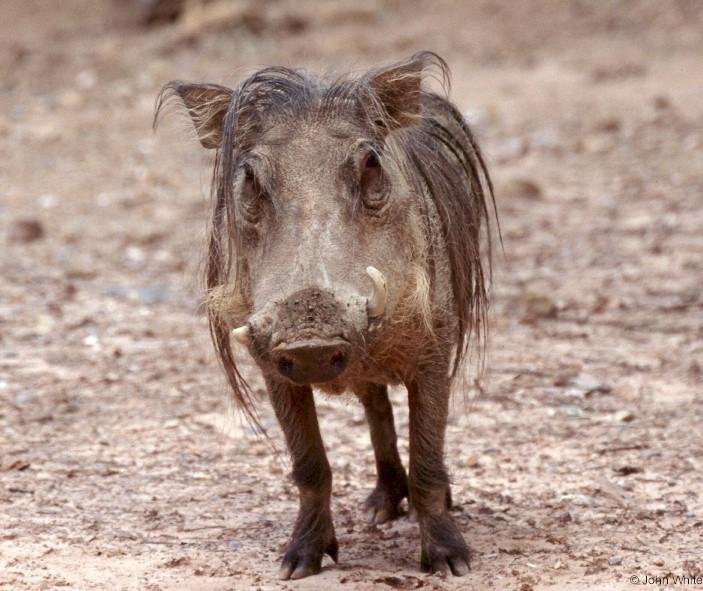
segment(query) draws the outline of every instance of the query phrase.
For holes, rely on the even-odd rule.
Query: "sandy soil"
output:
[[[3,0],[0,44],[0,589],[334,589],[631,589],[630,577],[703,576],[703,497],[703,295],[703,4],[697,1],[484,1],[465,6],[442,1],[306,3],[270,1],[218,31],[186,30],[179,23],[148,29],[115,17],[108,3],[67,0],[50,9],[40,0]],[[445,55],[455,75],[452,95],[479,131],[498,189],[506,255],[498,255],[488,370],[475,387],[458,392],[449,430],[446,458],[454,480],[455,516],[476,554],[472,573],[462,580],[420,574],[418,527],[405,519],[380,527],[365,525],[360,506],[374,480],[372,454],[360,406],[350,399],[319,399],[319,415],[334,472],[333,510],[341,550],[338,566],[326,559],[322,574],[296,583],[274,580],[298,503],[279,434],[266,403],[260,408],[276,449],[228,414],[226,391],[207,337],[198,280],[206,222],[210,162],[182,123],[166,124],[155,137],[150,128],[154,97],[161,84],[172,78],[230,83],[254,66],[277,63],[343,71],[410,54],[425,47]],[[393,393],[403,456],[407,458],[407,413],[402,390]],[[696,588],[670,579],[650,588]]]

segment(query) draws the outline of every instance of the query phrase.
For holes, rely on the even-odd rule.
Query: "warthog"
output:
[[[256,72],[233,89],[210,84],[168,82],[157,101],[156,117],[168,99],[183,102],[203,147],[216,150],[213,180],[213,211],[206,270],[208,314],[213,341],[237,403],[256,422],[251,392],[236,366],[231,341],[243,343],[260,368],[292,459],[292,477],[299,490],[299,513],[281,566],[281,579],[296,579],[319,572],[325,552],[337,562],[338,548],[330,507],[332,476],[317,421],[312,386],[330,394],[351,390],[363,405],[370,429],[377,469],[377,484],[365,503],[371,522],[379,523],[399,517],[405,496],[421,528],[421,570],[467,574],[470,552],[449,510],[452,501],[443,456],[450,386],[472,341],[480,347],[485,330],[490,243],[489,210],[494,202],[491,182],[475,139],[460,112],[445,97],[426,88],[423,80],[432,71],[449,80],[445,61],[426,51],[405,61],[361,74],[327,81],[297,70],[274,66]],[[404,384],[408,390],[410,433],[409,471],[407,476],[396,447],[396,432],[387,390],[388,384]]]

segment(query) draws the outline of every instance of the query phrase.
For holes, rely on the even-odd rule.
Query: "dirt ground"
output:
[[[213,28],[179,22],[144,28],[106,2],[25,0],[3,0],[0,48],[0,589],[218,590],[233,589],[630,589],[637,580],[649,588],[703,588],[703,579],[674,582],[676,576],[703,577],[703,101],[703,3],[696,0],[547,1],[261,2]],[[210,345],[198,287],[208,209],[209,160],[182,121],[167,123],[153,136],[150,121],[156,92],[169,79],[232,83],[256,66],[279,63],[325,70],[355,69],[411,54],[425,47],[444,55],[453,71],[452,96],[479,132],[496,184],[506,253],[497,255],[488,368],[481,380],[457,393],[448,434],[447,461],[453,478],[454,514],[475,554],[472,573],[461,580],[419,573],[419,529],[405,518],[381,527],[365,524],[360,506],[374,481],[373,458],[361,407],[352,398],[318,398],[320,421],[334,473],[333,511],[340,547],[339,565],[326,558],[320,575],[297,582],[276,581],[279,561],[297,509],[297,497],[273,414],[263,400],[259,409],[277,450],[228,411],[226,389]],[[407,415],[404,390],[393,393],[402,456],[407,459]],[[260,380],[250,364],[245,372],[256,385]]]

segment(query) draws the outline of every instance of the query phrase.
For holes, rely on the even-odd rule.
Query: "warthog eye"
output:
[[[378,155],[375,151],[371,150],[361,159],[360,166],[360,185],[361,195],[364,205],[369,209],[373,211],[378,211],[384,206],[387,200],[388,190],[387,184],[383,169]]]
[[[250,224],[256,224],[260,221],[263,204],[266,198],[266,192],[253,169],[245,164],[243,185],[239,201],[239,210],[244,221]]]

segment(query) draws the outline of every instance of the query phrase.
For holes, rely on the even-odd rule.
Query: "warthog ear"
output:
[[[448,66],[444,60],[433,52],[423,51],[415,54],[407,60],[370,73],[369,84],[372,94],[372,101],[381,105],[384,116],[380,122],[392,129],[402,127],[416,122],[421,116],[421,102],[423,93],[422,84],[423,79],[428,70],[434,70],[437,79],[446,92],[449,86]]]
[[[210,149],[218,149],[222,143],[224,118],[231,102],[234,92],[230,89],[222,86],[211,84],[194,84],[172,81],[164,86],[157,100],[155,116],[155,125],[162,107],[173,97],[179,97],[191,118],[199,140],[204,147]]]
[[[389,119],[388,124],[393,128],[405,126],[413,122],[420,113],[420,98],[422,66],[422,62],[411,62],[380,71],[370,81],[371,88]]]
[[[396,128],[411,124],[420,116],[423,72],[428,66],[437,65],[443,74],[446,66],[442,59],[430,52],[421,52],[414,55],[406,61],[372,72],[369,83],[373,94],[373,98],[381,104],[385,115],[383,123],[392,128]]]

